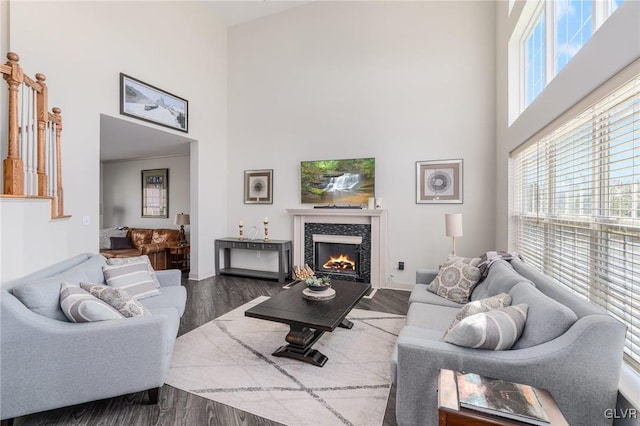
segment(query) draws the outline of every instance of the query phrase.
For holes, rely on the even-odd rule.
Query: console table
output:
[[[215,269],[216,275],[231,275],[260,278],[277,279],[280,284],[284,282],[291,272],[292,250],[292,242],[283,240],[271,240],[267,241],[257,240],[240,240],[237,238],[223,238],[215,240]],[[260,251],[274,251],[278,253],[278,272],[231,267],[231,249],[236,249]],[[223,268],[220,268],[220,250],[224,249],[224,255]]]

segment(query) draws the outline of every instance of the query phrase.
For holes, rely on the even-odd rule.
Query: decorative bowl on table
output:
[[[330,278],[325,277],[321,278],[314,276],[306,279],[305,282],[310,290],[315,291],[323,291],[328,290],[331,286]]]

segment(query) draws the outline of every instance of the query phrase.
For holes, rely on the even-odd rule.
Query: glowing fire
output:
[[[355,271],[355,267],[356,265],[355,261],[351,260],[347,255],[341,254],[338,257],[330,256],[328,261],[323,264],[323,268],[333,270],[346,270],[351,269],[349,270]]]

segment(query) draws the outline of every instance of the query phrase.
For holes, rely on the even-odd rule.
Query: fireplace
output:
[[[356,279],[360,278],[361,263],[361,251],[362,237],[356,236],[324,235],[313,234],[312,238],[313,242],[313,268],[315,272],[324,275],[334,276],[338,278],[352,277]]]
[[[388,282],[387,223],[387,210],[347,209],[336,209],[326,208],[308,209],[286,209],[293,217],[293,265],[308,265],[313,269],[317,262],[315,256],[316,251],[313,236],[324,235],[332,238],[339,237],[340,241],[323,241],[339,244],[359,244],[356,260],[356,273],[342,273],[338,276],[334,276],[336,280],[370,282],[374,288],[386,287]],[[324,272],[317,271],[317,275],[321,276],[332,275]],[[347,240],[354,237],[358,238],[360,242],[354,242]]]
[[[364,224],[306,223],[305,228],[305,238],[304,263],[309,265],[317,276],[326,277],[349,281],[370,282],[371,260],[370,226]]]

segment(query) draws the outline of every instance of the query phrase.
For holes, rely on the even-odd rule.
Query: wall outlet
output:
[[[90,225],[91,222],[90,217],[91,216],[83,216],[82,219],[82,224],[85,225]]]
[[[399,263],[398,261],[398,270],[404,270],[405,265],[404,262],[400,261]]]
[[[256,255],[258,259],[259,258],[261,257],[261,253],[260,251],[256,251]]]

